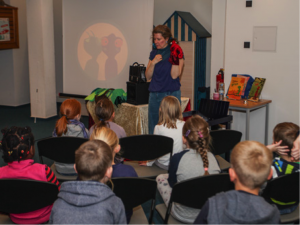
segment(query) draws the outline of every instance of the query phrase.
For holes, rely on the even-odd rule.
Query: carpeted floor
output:
[[[0,106],[0,130],[6,127],[17,126],[27,126],[31,127],[34,136],[36,141],[43,138],[50,137],[55,126],[56,120],[60,117],[58,116],[52,117],[48,119],[36,119],[36,123],[34,122],[34,118],[30,117],[30,104],[25,105],[16,107]],[[142,205],[142,206],[148,218],[149,217],[151,205],[150,201]],[[161,224],[164,222],[155,210],[153,221],[156,224]],[[159,193],[157,193],[156,201],[156,205],[163,203],[163,201]],[[82,116],[81,120],[88,128],[88,116]],[[44,159],[44,163],[51,167],[53,161],[48,159]],[[35,162],[40,163],[37,150],[34,158]],[[0,166],[6,165],[1,156],[0,158]],[[57,106],[58,111],[61,104],[62,103],[58,103]],[[2,138],[2,131],[0,134],[0,141]],[[34,148],[37,148],[36,144]]]

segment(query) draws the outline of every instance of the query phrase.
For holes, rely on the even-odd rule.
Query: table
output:
[[[269,104],[273,101],[271,100],[260,99],[258,102],[249,101],[246,101],[246,103],[244,103],[244,100],[233,100],[225,98],[224,97],[224,101],[228,101],[230,103],[229,108],[229,114],[232,115],[232,110],[246,112],[246,140],[249,140],[250,122],[250,112],[257,109],[261,108],[266,107],[265,122],[265,145],[269,144],[268,143],[268,133],[269,113]]]
[[[123,103],[117,107],[115,105],[115,115],[114,122],[123,127],[127,135],[128,136],[144,134],[148,134],[148,104],[140,105],[135,105],[127,103]],[[87,108],[90,115],[96,124],[99,121],[96,116],[94,112],[95,104],[94,102],[88,102],[87,104]],[[182,112],[184,112],[189,102],[189,98],[183,97],[181,97],[181,108]]]

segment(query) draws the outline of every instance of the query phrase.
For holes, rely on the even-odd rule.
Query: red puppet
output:
[[[179,59],[182,59],[183,57],[183,52],[181,48],[176,42],[176,41],[173,40],[170,48],[171,53],[170,55],[169,62],[173,65],[179,65]]]

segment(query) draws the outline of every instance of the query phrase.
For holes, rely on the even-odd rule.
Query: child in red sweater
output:
[[[2,157],[8,165],[0,168],[0,179],[29,179],[42,181],[46,182],[50,182],[56,184],[58,188],[60,188],[59,183],[54,174],[48,166],[43,164],[35,163],[33,159],[35,151],[34,146],[34,138],[32,133],[30,127],[23,128],[14,126],[9,129],[5,128],[0,131],[4,134],[2,140],[0,144],[0,149],[4,155]],[[17,214],[10,214],[10,217],[13,222],[19,224],[38,224],[47,222],[49,219],[52,207],[52,205],[48,206],[32,212]]]

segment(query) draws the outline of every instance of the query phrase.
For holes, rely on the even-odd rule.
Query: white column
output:
[[[31,116],[31,117],[44,118],[48,118],[57,115],[56,98],[55,70],[54,49],[54,37],[53,14],[53,0],[27,0],[27,16],[28,38],[29,71],[30,83]]]

